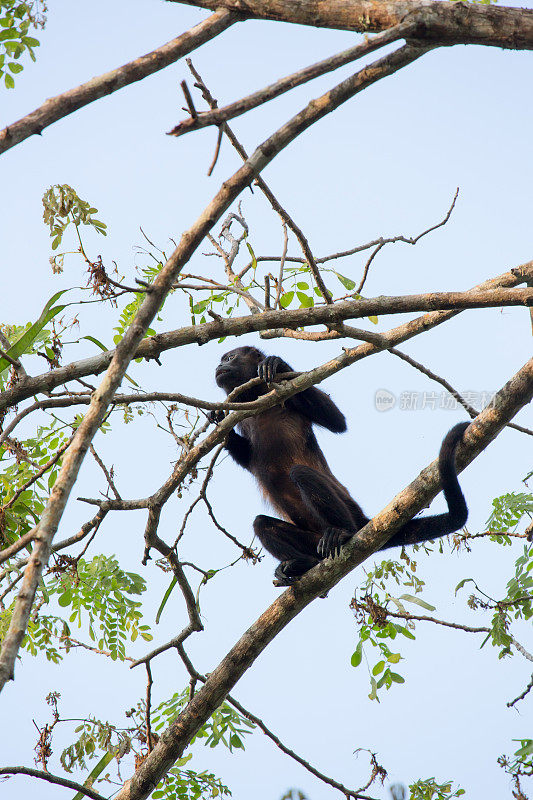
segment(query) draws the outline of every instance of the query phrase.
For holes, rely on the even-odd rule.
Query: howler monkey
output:
[[[347,426],[344,416],[327,394],[313,386],[293,396],[283,403],[240,422],[240,434],[231,429],[225,447],[237,463],[255,476],[265,496],[284,520],[259,514],[254,521],[254,530],[265,549],[281,562],[274,571],[279,585],[289,585],[324,558],[336,556],[341,547],[370,520],[347,490],[333,475],[313,433],[313,423],[336,433],[344,432]],[[382,548],[419,543],[456,531],[465,524],[468,512],[465,500],[458,482],[455,461],[456,447],[469,423],[460,423],[451,429],[442,443],[439,458],[440,477],[448,509],[447,513],[412,520],[405,524]],[[277,372],[291,372],[291,367],[278,356],[267,356],[255,347],[243,346],[224,354],[215,373],[216,384],[228,393],[258,375],[264,384],[244,391],[237,397],[239,401],[251,401],[266,393]]]

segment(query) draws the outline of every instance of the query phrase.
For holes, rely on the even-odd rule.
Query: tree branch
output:
[[[153,51],[109,72],[103,74],[79,86],[53,98],[49,98],[42,106],[0,131],[0,154],[35,134],[41,134],[46,127],[76,111],[80,108],[135,82],[139,81],[171,64],[216,36],[242,18],[240,14],[219,8],[211,16],[180,36]]]
[[[94,800],[105,800],[105,798],[92,789],[84,786],[74,781],[58,776],[56,776],[42,770],[21,766],[15,766],[11,767],[0,767],[0,775],[12,775],[19,774],[26,775],[38,778],[54,784],[60,785],[78,792]]]
[[[154,749],[132,777],[117,794],[115,800],[142,800],[148,796],[160,779],[183,752],[188,743],[206,720],[220,704],[239,679],[280,631],[305,607],[319,595],[330,589],[355,567],[360,564],[381,546],[410,518],[428,504],[438,491],[439,483],[437,463],[433,462],[403,491],[347,544],[335,560],[327,559],[305,574],[297,584],[284,592],[245,633],[237,643],[210,674],[204,686],[197,692],[183,711],[169,726]],[[533,395],[533,358],[499,391],[495,407],[485,409],[468,429],[458,450],[457,463],[460,471],[479,454],[523,405],[530,401]]]
[[[183,234],[179,244],[155,279],[130,325],[116,349],[101,384],[93,394],[89,408],[65,454],[60,472],[38,526],[35,542],[14,607],[8,631],[3,640],[0,655],[0,691],[7,681],[14,679],[14,665],[25,633],[37,587],[51,551],[52,542],[89,445],[105,416],[108,407],[149,326],[184,265],[188,262],[203,239],[244,188],[274,159],[276,155],[306,129],[371,84],[395,72],[418,58],[427,50],[405,46],[381,59],[340,84],[317,101],[313,101],[259,146],[252,155],[234,175],[226,181],[191,228]],[[150,508],[150,518],[155,519],[159,510]]]
[[[371,0],[325,0],[321,2],[300,2],[288,4],[285,0],[170,0],[176,2],[212,10],[222,8],[242,13],[251,18],[281,21],[304,25],[362,32],[366,33],[379,32],[407,22],[416,24],[413,38],[434,45],[473,44],[499,47],[509,49],[533,50],[533,11],[525,8],[497,7],[490,5],[459,4],[452,2],[433,2],[429,0],[380,0],[379,4]]]
[[[447,320],[463,309],[473,308],[531,304],[533,296],[533,289],[520,290],[523,294],[497,293],[496,288],[515,287],[527,280],[533,273],[533,260],[493,279],[488,280],[465,292],[441,293],[344,301],[331,305],[305,309],[269,311],[259,314],[225,320],[217,320],[198,326],[190,326],[149,337],[140,343],[134,357],[157,358],[166,350],[194,343],[201,345],[222,337],[281,328],[293,329],[318,324],[330,325],[346,320],[371,316],[437,309],[454,309],[449,311],[439,311],[421,318],[424,330]],[[16,404],[40,392],[47,392],[69,381],[83,376],[100,374],[107,368],[116,351],[110,350],[26,380],[23,385],[8,389],[0,395],[0,410]],[[417,327],[420,323],[413,320],[395,330],[407,332],[411,326]],[[391,342],[389,346],[398,344],[411,336],[411,334]]]
[[[401,38],[407,38],[415,27],[404,23],[342,52],[314,64],[288,76],[280,79],[274,83],[242,99],[221,108],[214,106],[211,111],[202,112],[190,117],[176,125],[169,133],[177,137],[189,132],[212,125],[219,125],[267,102],[296,87],[304,84],[322,75],[335,70]]]

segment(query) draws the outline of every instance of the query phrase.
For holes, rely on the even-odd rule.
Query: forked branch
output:
[[[245,633],[209,676],[203,687],[197,692],[183,711],[167,729],[153,751],[116,796],[116,800],[142,800],[148,796],[210,715],[215,711],[243,674],[280,631],[305,607],[319,595],[327,591],[386,542],[404,523],[422,509],[435,495],[439,488],[437,463],[433,462],[402,492],[346,545],[337,559],[323,561],[303,576],[297,584],[284,592]],[[464,442],[459,448],[457,461],[460,471],[480,453],[506,424],[533,396],[533,358],[498,392],[496,405],[484,410],[466,432]]]

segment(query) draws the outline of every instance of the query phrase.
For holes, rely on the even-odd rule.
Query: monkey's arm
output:
[[[225,446],[231,456],[236,462],[240,466],[246,469],[250,468],[252,449],[249,440],[235,432],[234,430],[231,430],[228,435]]]
[[[313,423],[337,433],[346,431],[347,427],[345,417],[328,395],[314,386],[295,395],[285,402],[287,407],[299,413]],[[268,356],[258,365],[258,376],[268,384],[274,380],[277,373],[289,372],[293,371],[291,366],[278,356]]]
[[[252,449],[249,440],[237,433],[231,429],[224,444],[225,447],[236,462],[240,466],[244,468],[249,469],[251,458]],[[209,421],[216,425],[225,417],[223,411],[211,411],[208,415]]]

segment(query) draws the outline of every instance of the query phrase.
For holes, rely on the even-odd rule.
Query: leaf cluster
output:
[[[63,430],[59,429],[57,420],[53,419],[48,426],[39,426],[35,436],[26,439],[21,443],[12,440],[4,442],[0,447],[0,494],[2,501],[0,508],[0,542],[5,546],[12,544],[36,525],[44,509],[49,493],[55,482],[61,465],[61,458],[45,473],[38,479],[31,482],[37,471],[51,461],[58,449],[65,443],[67,438]]]
[[[13,76],[21,72],[24,68],[19,60],[26,52],[35,63],[36,58],[34,50],[41,43],[36,39],[28,35],[29,27],[44,26],[44,18],[42,14],[37,17],[34,10],[40,5],[36,2],[21,2],[21,0],[0,0],[0,79],[3,75],[5,88],[12,89],[15,85],[15,80]]]
[[[98,234],[107,235],[107,225],[93,216],[99,211],[88,202],[80,198],[72,187],[66,184],[57,184],[50,187],[44,194],[42,200],[44,210],[43,215],[44,222],[49,226],[53,251],[58,248],[62,240],[64,232],[71,223],[77,229],[82,225],[91,226]]]
[[[409,800],[452,800],[465,794],[465,790],[461,788],[454,790],[452,781],[446,781],[440,784],[437,783],[434,777],[423,780],[420,780],[409,786],[410,792]]]
[[[179,759],[174,767],[170,769],[151,796],[155,800],[196,800],[221,797],[232,795],[230,789],[212,773],[205,770],[198,772],[191,770],[184,770],[180,767],[191,758],[192,753],[183,758]]]
[[[255,728],[255,724],[242,715],[227,703],[223,702],[204,725],[200,729],[192,740],[191,744],[200,739],[205,739],[204,745],[213,748],[222,743],[231,753],[234,749],[244,749],[243,737]],[[170,724],[181,712],[189,701],[189,689],[187,688],[180,692],[176,693],[168,700],[160,704],[152,715],[155,731],[160,730]]]
[[[366,578],[358,589],[351,604],[359,624],[358,636],[359,640],[351,659],[352,666],[357,667],[361,664],[364,655],[368,665],[371,688],[368,698],[379,701],[378,691],[383,688],[390,689],[393,684],[400,684],[406,682],[402,675],[392,670],[391,666],[399,663],[402,658],[401,652],[394,652],[389,646],[399,634],[411,640],[416,639],[413,633],[414,623],[407,621],[404,625],[387,617],[387,609],[392,603],[401,614],[407,614],[404,603],[408,602],[432,611],[435,607],[415,595],[404,593],[397,597],[389,591],[390,584],[413,588],[416,594],[423,590],[424,582],[415,574],[416,562],[403,551],[402,558],[406,563],[385,559],[366,574]],[[357,592],[362,598],[361,602],[357,598]],[[367,662],[374,661],[372,666]]]
[[[86,623],[90,638],[100,650],[108,650],[112,659],[122,661],[126,658],[125,644],[128,639],[133,642],[139,636],[146,641],[150,641],[152,636],[148,625],[142,624],[141,602],[131,598],[143,593],[146,588],[146,581],[137,574],[123,571],[115,558],[98,555],[90,561],[80,558],[75,561],[73,568],[62,573],[46,588],[49,595],[57,594],[59,607],[72,609],[69,618],[70,623],[77,622],[79,627]]]

